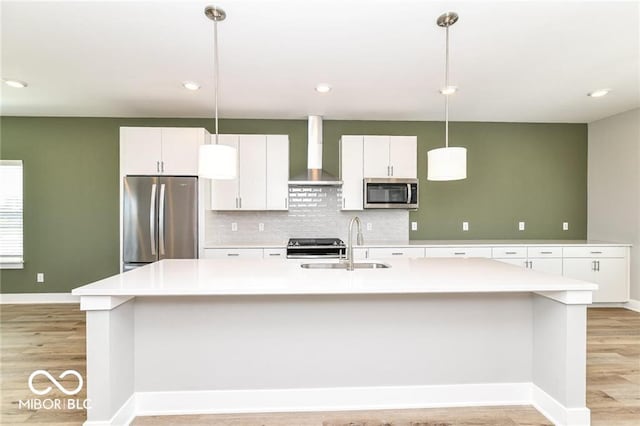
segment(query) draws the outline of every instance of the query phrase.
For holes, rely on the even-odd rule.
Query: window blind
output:
[[[5,267],[22,267],[23,259],[23,164],[21,160],[0,160],[0,266]]]

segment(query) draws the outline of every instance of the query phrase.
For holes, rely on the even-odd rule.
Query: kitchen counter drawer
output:
[[[286,259],[286,249],[282,248],[283,249],[269,248],[265,248],[264,251],[264,258],[267,259]]]
[[[493,247],[492,250],[492,258],[526,258],[527,256],[527,251],[525,247]]]
[[[369,248],[368,257],[371,259],[387,258],[396,257],[424,257],[425,249],[416,247],[389,247],[387,248]]]
[[[263,249],[238,249],[229,248],[225,249],[204,249],[204,258],[211,259],[220,259],[225,258],[229,259],[234,258],[263,258]]]
[[[527,249],[528,257],[533,258],[561,258],[563,255],[561,247],[539,247],[528,247]]]
[[[441,248],[426,248],[425,255],[427,257],[473,257],[492,258],[492,249],[489,247],[453,247]]]
[[[563,258],[620,258],[625,257],[627,253],[627,249],[623,247],[568,247],[563,247]]]

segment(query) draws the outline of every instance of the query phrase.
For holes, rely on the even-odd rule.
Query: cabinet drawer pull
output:
[[[227,256],[233,256],[231,257],[235,256],[235,257],[239,256],[239,253],[227,253]]]
[[[553,252],[549,251],[541,251],[540,254],[553,254]]]
[[[402,255],[405,253],[401,252],[393,252],[392,255],[395,256]]]
[[[514,255],[518,253],[513,251],[512,251],[509,251],[505,252],[505,254],[512,255]]]
[[[602,251],[592,251],[589,253],[594,254],[602,254]]]
[[[454,255],[464,255],[467,253],[465,252],[454,252]]]
[[[270,253],[269,256],[281,256],[281,254],[279,253]]]

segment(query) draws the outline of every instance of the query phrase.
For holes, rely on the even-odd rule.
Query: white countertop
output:
[[[520,239],[518,240],[406,240],[384,241],[365,241],[361,248],[390,247],[429,247],[433,246],[442,247],[479,246],[530,246],[534,245],[543,246],[564,246],[568,245],[583,246],[632,246],[628,243],[610,242],[591,240],[534,240]],[[287,242],[283,241],[281,242],[255,243],[256,242],[238,243],[204,243],[204,249],[225,248],[286,248]]]
[[[392,267],[388,269],[361,269],[354,271],[322,269],[302,269],[299,264],[310,261],[287,261],[263,259],[236,259],[232,261],[224,259],[164,260],[74,289],[71,294],[83,296],[171,296],[194,295],[304,295],[337,294],[469,293],[492,293],[596,290],[598,285],[563,277],[534,271],[488,259],[474,258],[463,259],[453,258],[404,258],[384,260]]]

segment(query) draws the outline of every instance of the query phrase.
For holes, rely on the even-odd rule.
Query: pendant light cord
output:
[[[218,82],[219,68],[218,61],[219,63],[218,54],[218,40],[217,21],[214,20],[214,86],[215,120],[215,143],[218,144],[219,129],[218,126]]]
[[[449,25],[446,28],[446,38],[445,61],[445,90],[448,90],[449,86]],[[445,147],[448,148],[448,142],[449,128],[448,124],[449,118],[449,94],[445,94]]]

